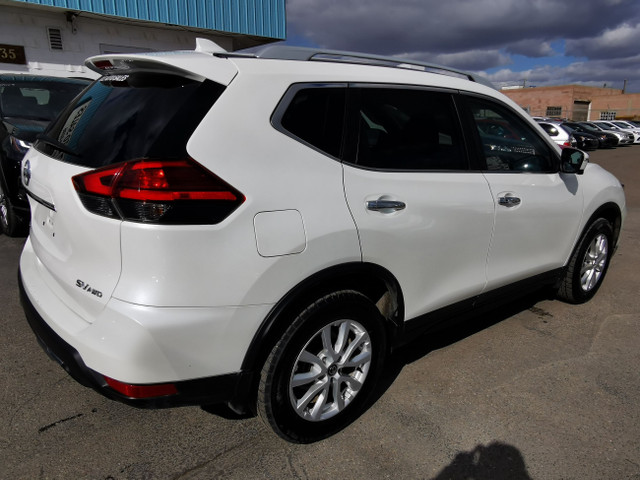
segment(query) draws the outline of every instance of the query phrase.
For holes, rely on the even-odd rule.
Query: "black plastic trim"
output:
[[[34,194],[27,189],[26,192],[28,196],[38,203],[53,211],[56,211],[55,205],[51,203],[46,201],[38,196]]]
[[[397,346],[407,343],[419,335],[453,325],[465,321],[513,302],[518,299],[545,287],[555,287],[561,278],[565,268],[558,268],[490,291],[406,321],[402,335],[398,337]]]

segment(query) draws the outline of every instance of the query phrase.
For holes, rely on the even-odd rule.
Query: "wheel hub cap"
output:
[[[372,359],[372,347],[369,334],[361,324],[352,320],[341,320],[328,325],[316,333],[305,345],[295,361],[289,382],[289,395],[291,404],[297,414],[306,420],[316,422],[326,420],[340,413],[360,392],[369,371]]]
[[[603,234],[599,234],[591,242],[585,254],[581,269],[581,286],[584,292],[590,292],[599,282],[605,269],[608,256],[608,241],[607,236]]]

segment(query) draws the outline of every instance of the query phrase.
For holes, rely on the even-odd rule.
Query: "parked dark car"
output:
[[[583,133],[587,133],[596,136],[599,142],[599,148],[612,148],[618,146],[619,142],[618,137],[614,134],[595,129],[586,125],[574,122],[564,122],[563,124],[579,132]]]
[[[600,143],[598,138],[594,135],[586,132],[582,132],[575,129],[571,127],[565,123],[561,126],[570,133],[571,137],[575,139],[576,143],[576,148],[583,150],[594,150],[599,148]]]
[[[25,234],[28,226],[29,207],[24,189],[22,188],[20,166],[22,158],[30,146],[51,120],[55,118],[74,97],[90,84],[89,80],[27,75],[1,74],[0,79],[0,231],[10,236]]]

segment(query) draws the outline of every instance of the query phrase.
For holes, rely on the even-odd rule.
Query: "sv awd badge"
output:
[[[76,286],[87,292],[92,294],[101,299],[103,295],[102,292],[93,288],[87,283],[83,282],[83,281],[78,279],[77,281],[76,279]]]

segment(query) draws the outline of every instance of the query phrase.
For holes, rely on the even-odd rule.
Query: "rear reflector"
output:
[[[108,166],[78,175],[71,178],[84,206],[93,213],[108,217],[134,221],[167,224],[215,224],[220,222],[244,202],[245,196],[191,158],[185,159],[141,159]]]
[[[104,377],[107,384],[116,391],[130,398],[147,398],[164,396],[177,394],[178,393],[175,385],[170,383],[166,384],[140,385],[127,384],[108,377]]]

